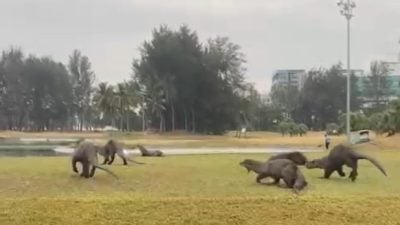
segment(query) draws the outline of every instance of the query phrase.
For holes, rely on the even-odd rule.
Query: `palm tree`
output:
[[[111,116],[112,122],[112,126],[115,127],[114,118],[116,111],[116,107],[114,93],[113,87],[104,82],[101,82],[96,89],[93,101],[95,105],[99,110],[101,114],[100,118],[102,118],[104,114],[105,115]]]
[[[130,131],[129,120],[129,116],[130,112],[133,112],[136,107],[137,109],[138,104],[145,96],[141,93],[139,84],[136,82],[133,81],[129,82],[125,82],[125,86],[128,99],[128,104],[126,108],[126,126],[128,131]]]
[[[165,130],[165,119],[164,112],[166,109],[164,105],[166,101],[164,92],[164,90],[161,85],[157,83],[153,83],[152,86],[150,86],[148,91],[147,91],[149,99],[148,100],[152,113],[154,113],[159,117],[160,121],[160,129],[159,127],[160,132],[166,131]]]
[[[120,83],[116,85],[115,99],[117,103],[117,109],[120,119],[120,126],[119,128],[122,132],[123,130],[123,116],[127,110],[126,109],[129,103],[128,101],[129,101],[124,83]]]
[[[165,99],[168,103],[170,107],[171,111],[171,130],[174,131],[175,129],[175,109],[174,105],[176,98],[176,92],[177,92],[174,85],[174,79],[176,79],[172,76],[168,76],[166,77],[160,81],[162,87],[165,93]]]

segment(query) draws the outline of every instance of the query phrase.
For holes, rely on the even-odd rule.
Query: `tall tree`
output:
[[[79,130],[82,130],[85,122],[85,118],[84,117],[87,111],[89,110],[92,96],[93,88],[93,84],[95,79],[95,75],[91,68],[91,64],[87,56],[82,55],[79,50],[74,50],[72,54],[69,58],[69,62],[68,67],[71,74],[71,79],[73,88],[74,104],[75,112],[79,120]]]
[[[26,115],[25,110],[29,101],[29,97],[31,93],[27,90],[26,86],[26,82],[25,75],[23,72],[24,68],[24,57],[23,53],[20,49],[16,48],[11,48],[7,51],[3,51],[0,61],[0,68],[2,83],[2,111],[7,118],[8,129],[22,128],[22,123]]]
[[[215,133],[221,133],[232,126],[233,122],[234,112],[240,106],[239,91],[244,87],[243,69],[244,58],[239,46],[230,42],[228,38],[222,38],[210,39],[203,48],[198,41],[197,34],[184,25],[177,31],[173,31],[164,25],[153,31],[153,37],[151,41],[145,42],[141,48],[141,58],[133,62],[134,78],[143,88],[147,96],[146,104],[153,113],[152,123],[160,122],[160,130],[168,129],[172,130],[178,127],[188,130]]]
[[[112,86],[104,82],[101,83],[97,85],[99,86],[95,89],[93,100],[94,105],[98,108],[101,115],[100,118],[101,119],[104,117],[110,117],[111,119],[111,124],[114,128],[115,124],[116,109],[117,107],[114,94],[114,90]]]
[[[34,124],[35,128],[38,130],[52,130],[68,126],[67,125],[69,114],[68,109],[71,107],[72,103],[71,85],[69,81],[69,76],[67,71],[63,64],[58,63],[47,57],[39,58],[31,56],[26,61],[24,71],[29,86],[28,86],[27,90],[31,90],[32,106],[30,114],[30,118]]]
[[[389,101],[390,91],[387,76],[389,72],[389,68],[383,62],[377,61],[373,61],[370,65],[370,72],[366,79],[364,79],[364,86],[365,88],[364,93],[368,100],[372,100],[374,108],[378,110],[382,110],[383,106]]]
[[[304,123],[309,127],[316,129],[325,129],[326,125],[333,122],[338,123],[338,116],[342,113],[346,112],[346,77],[342,69],[340,64],[337,64],[328,69],[321,68],[321,69],[309,71],[308,75],[303,88],[300,94],[299,104],[293,115],[296,121]],[[354,111],[358,109],[359,105],[359,93],[356,84],[356,77],[351,74],[351,106],[351,110]]]

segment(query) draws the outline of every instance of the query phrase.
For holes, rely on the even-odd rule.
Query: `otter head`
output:
[[[247,159],[243,160],[243,161],[239,163],[239,165],[245,167],[247,169],[248,173],[253,170],[250,168],[255,165],[256,163],[257,165],[257,161],[249,159]]]
[[[309,169],[319,168],[323,169],[324,167],[323,163],[321,159],[314,159],[316,160],[312,160],[305,163],[306,168]]]

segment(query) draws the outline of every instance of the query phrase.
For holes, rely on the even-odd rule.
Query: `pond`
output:
[[[52,149],[35,149],[31,150],[23,149],[0,149],[0,157],[17,157],[36,156],[62,156],[69,155],[69,154],[57,152]]]
[[[294,151],[305,152],[319,152],[323,150],[315,148],[307,148],[301,147],[297,148],[291,147],[267,147],[265,148],[156,148],[162,151],[166,155],[182,155],[205,154],[240,154],[263,153],[278,153]],[[26,149],[20,148],[0,149],[0,156],[13,156],[17,157],[32,156],[64,156],[71,155],[74,150],[73,148],[62,146],[58,146],[51,148],[47,147],[47,148]],[[140,155],[139,150],[135,149],[124,149],[124,153],[127,155]]]

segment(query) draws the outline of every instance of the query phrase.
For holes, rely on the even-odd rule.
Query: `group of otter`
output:
[[[309,169],[317,168],[325,170],[323,178],[328,179],[335,170],[341,177],[344,177],[343,166],[346,165],[352,169],[348,177],[354,182],[358,174],[358,159],[367,159],[379,169],[385,176],[387,175],[385,170],[378,161],[371,157],[357,152],[346,146],[341,144],[334,147],[327,156],[309,161],[302,153],[296,152],[282,153],[271,157],[265,162],[249,159],[244,160],[239,164],[246,168],[248,172],[252,171],[257,174],[256,182],[260,184],[262,179],[269,177],[274,180],[272,184],[278,185],[281,178],[288,188],[292,188],[296,192],[300,191],[308,184],[304,176],[299,168],[302,165]],[[114,161],[116,154],[123,160],[123,164],[127,166],[127,161],[133,162],[139,164],[144,164],[128,158],[124,153],[122,147],[113,140],[109,140],[104,146],[99,146],[89,142],[81,142],[72,155],[72,168],[75,173],[79,173],[77,167],[79,161],[82,165],[82,171],[80,175],[86,178],[93,177],[96,169],[104,170],[116,178],[118,178],[115,174],[108,169],[103,167],[98,164],[98,153],[104,157],[103,164],[111,165]],[[137,145],[143,156],[163,156],[162,152],[158,150],[148,150],[141,145]]]
[[[246,159],[239,164],[246,168],[248,172],[252,171],[257,174],[256,182],[261,183],[261,179],[269,177],[275,180],[272,184],[279,184],[280,179],[282,179],[288,188],[292,188],[296,193],[308,185],[304,176],[298,167],[298,166],[303,165],[309,169],[317,168],[325,170],[323,178],[328,179],[335,170],[341,177],[344,177],[343,166],[346,165],[352,169],[348,177],[354,182],[358,174],[358,159],[367,159],[373,164],[387,177],[386,171],[378,161],[371,157],[357,152],[353,150],[348,146],[346,146],[341,144],[334,147],[327,156],[309,161],[307,159],[302,153],[296,152],[282,153],[271,157],[265,162],[255,161],[257,160]]]
[[[123,164],[127,166],[127,161],[139,164],[144,164],[128,158],[124,153],[123,149],[120,144],[119,144],[113,140],[109,140],[104,146],[100,146],[89,142],[85,142],[79,143],[79,146],[75,150],[72,156],[72,168],[75,173],[79,173],[77,166],[77,163],[80,162],[82,166],[81,176],[86,178],[93,177],[96,169],[100,169],[107,172],[116,178],[118,178],[115,174],[108,169],[103,167],[98,164],[98,153],[104,157],[103,165],[106,164],[111,165],[114,161],[116,154],[123,160]],[[158,150],[148,150],[141,145],[137,145],[143,157],[144,156],[163,156],[162,152]]]

